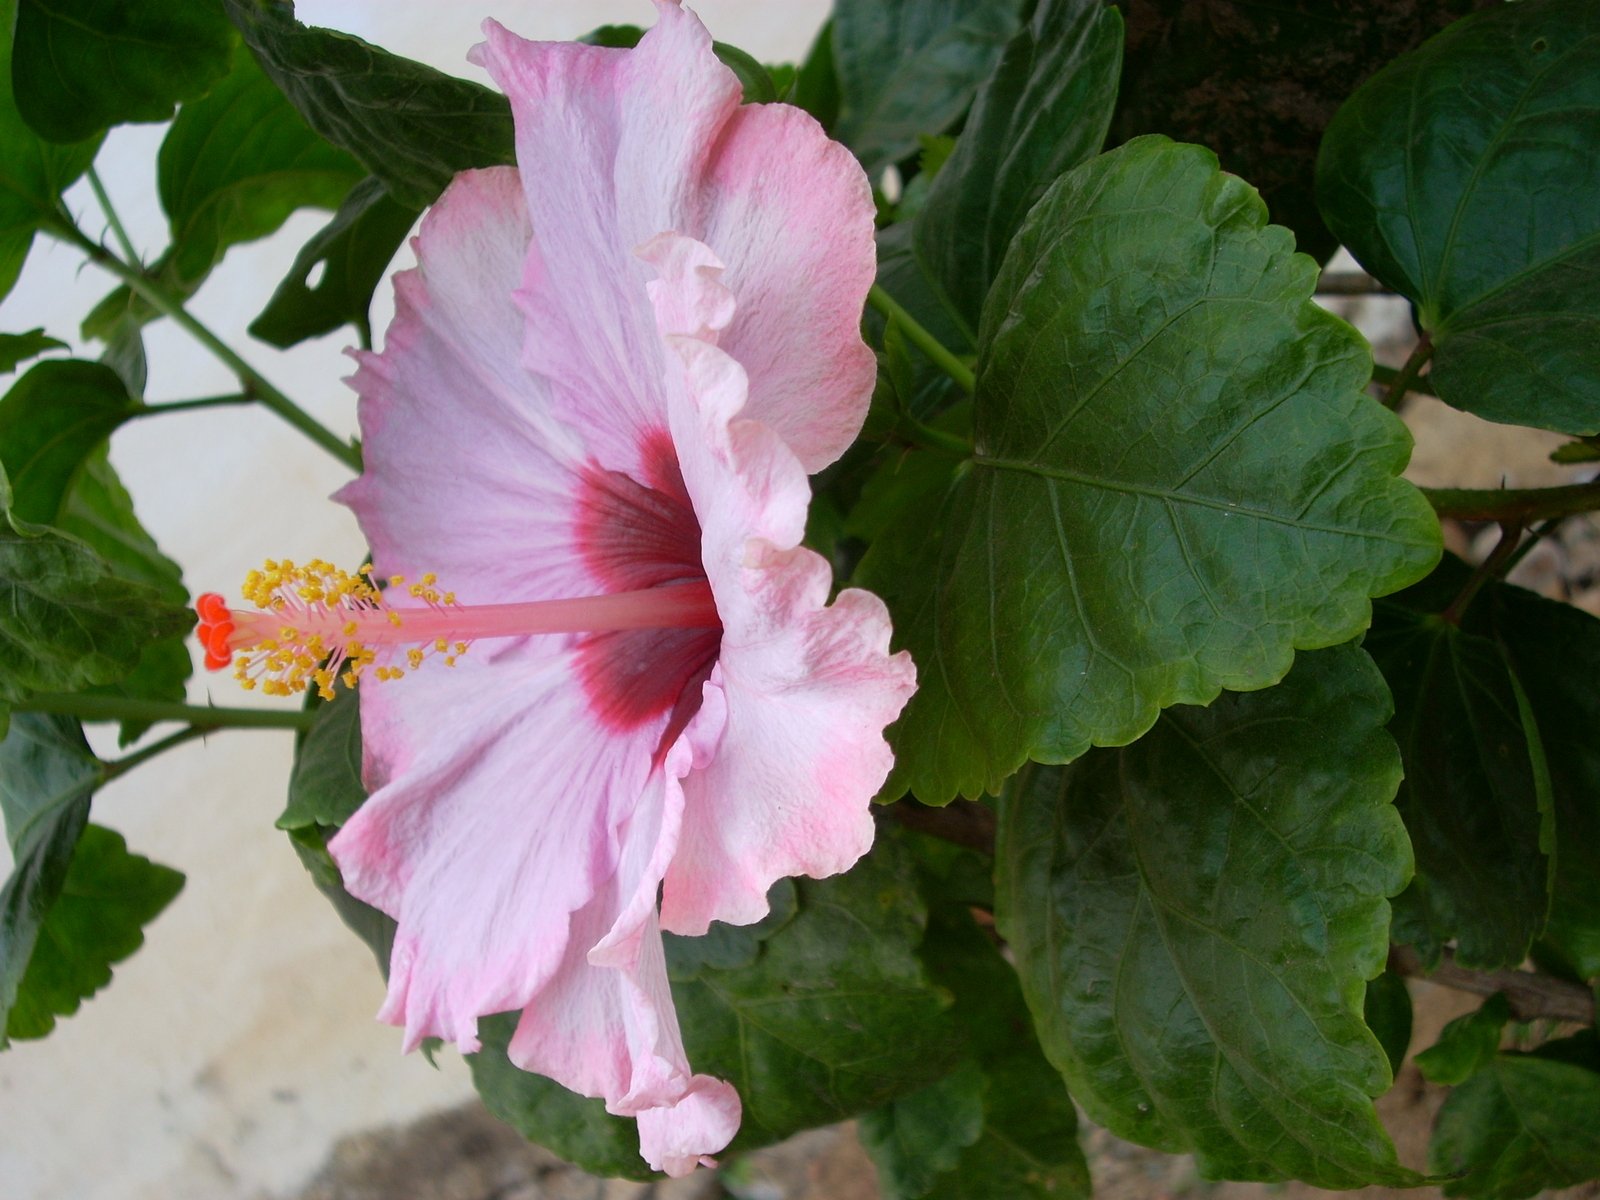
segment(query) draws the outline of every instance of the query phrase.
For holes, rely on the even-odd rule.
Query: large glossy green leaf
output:
[[[311,126],[328,141],[354,155],[370,173],[382,180],[396,201],[419,210],[432,202],[456,173],[464,169],[514,162],[510,109],[505,97],[487,88],[394,55],[348,34],[299,24],[288,0],[223,0],[259,63]]]
[[[89,748],[76,721],[58,716],[23,713],[14,716],[0,746],[0,809],[14,863],[12,874],[0,890],[0,1048],[6,1044],[9,1016],[45,922],[65,883],[76,844],[86,825],[92,793],[104,777],[101,765]]]
[[[1044,1048],[1089,1116],[1118,1135],[1169,1151],[1192,1150],[1206,1175],[1266,1179],[1298,1178],[1327,1187],[1408,1182],[1371,1103],[1392,1081],[1385,1053],[1362,1021],[1365,981],[1381,971],[1388,946],[1388,898],[1402,887],[1411,864],[1403,828],[1390,802],[1400,775],[1400,759],[1385,729],[1390,703],[1381,678],[1363,653],[1349,646],[1302,654],[1283,683],[1261,692],[1224,695],[1208,708],[1173,707],[1133,747],[1095,751],[1068,768],[1030,767],[1002,799],[997,850],[997,921],[1010,947]]]
[[[0,524],[0,701],[17,701],[31,691],[73,691],[92,684],[110,683],[125,676],[138,665],[146,643],[184,633],[193,623],[192,613],[168,601],[154,588],[117,577],[99,555],[75,539],[45,529],[24,533]]]
[[[1366,645],[1384,672],[1395,699],[1394,732],[1405,762],[1406,776],[1397,801],[1416,851],[1416,879],[1396,904],[1395,941],[1414,943],[1426,961],[1435,961],[1444,944],[1454,938],[1461,963],[1476,968],[1519,964],[1545,920],[1549,902],[1548,822],[1550,809],[1549,782],[1536,728],[1500,649],[1493,641],[1397,603],[1383,604]]]
[[[114,370],[99,363],[77,360],[55,360],[37,364],[23,375],[0,401],[0,456],[12,487],[11,511],[24,521],[55,525],[86,457],[140,408]]]
[[[504,1014],[479,1021],[481,1050],[467,1058],[475,1087],[489,1112],[525,1136],[593,1174],[645,1180],[652,1175],[640,1154],[636,1122],[607,1114],[603,1100],[578,1096],[545,1077],[520,1070],[507,1058],[507,1048],[517,1023],[518,1014]]]
[[[893,841],[883,841],[847,874],[820,881],[796,880],[798,907],[795,917],[764,942],[753,963],[728,970],[703,964],[689,973],[677,968],[669,946],[669,968],[685,1043],[696,1069],[728,1080],[740,1091],[745,1113],[732,1149],[766,1145],[799,1130],[850,1117],[946,1074],[960,1051],[948,1011],[948,995],[930,983],[916,954],[927,916],[908,855]]]
[[[1317,166],[1317,192],[1327,224],[1377,278],[1416,302],[1419,321],[1436,345],[1429,382],[1440,399],[1490,419],[1580,433],[1600,432],[1600,363],[1593,351],[1600,325],[1600,100],[1600,16],[1591,0],[1521,0],[1460,21],[1367,81],[1328,127]]]
[[[696,1070],[726,1079],[739,1089],[744,1115],[732,1151],[769,1144],[798,1130],[848,1117],[946,1074],[958,1052],[946,994],[929,983],[915,954],[926,914],[913,880],[909,858],[897,843],[882,842],[847,874],[822,881],[797,880],[795,909],[749,931],[731,930],[719,950],[708,954],[701,938],[666,938],[668,966],[687,1053]],[[515,1014],[480,1022],[483,1050],[469,1057],[475,1083],[490,1110],[541,1145],[597,1174],[646,1178],[633,1123],[606,1115],[602,1101],[577,1096],[547,1079],[515,1069],[504,1056],[515,1024]]]
[[[105,444],[88,454],[54,523],[62,531],[80,539],[97,552],[119,578],[149,586],[176,609],[187,606],[189,596],[178,565],[163,554],[134,511],[132,500],[110,463]],[[192,667],[186,628],[145,644],[135,668],[122,678],[85,690],[119,697],[182,702]],[[123,746],[138,738],[150,727],[148,721],[124,720],[119,731]]]
[[[249,326],[250,335],[283,349],[348,324],[355,326],[364,345],[372,343],[369,313],[372,296],[386,268],[420,213],[393,200],[380,180],[369,176],[350,190],[332,220],[304,245],[266,307]],[[308,277],[321,263],[322,277],[312,286]]]
[[[203,99],[185,105],[169,129],[158,156],[158,183],[161,201],[172,228],[169,268],[189,287],[205,276],[231,245],[267,236],[300,207],[335,209],[365,172],[351,156],[316,134],[242,46],[235,53],[232,71]]]
[[[1600,979],[1600,687],[1600,619],[1566,604],[1552,602],[1520,588],[1500,586],[1483,599],[1499,639],[1506,650],[1536,721],[1552,789],[1556,846],[1550,912],[1543,936],[1583,978]]]
[[[916,222],[916,255],[973,334],[976,330],[985,296],[998,271],[1008,244],[1031,207],[1061,174],[1099,152],[1116,100],[1122,48],[1122,22],[1116,9],[1096,0],[1041,0],[1031,19],[1010,42],[995,72],[979,91],[954,153],[938,173]]]
[[[161,121],[170,118],[177,103],[198,98],[228,70],[229,55],[236,38],[217,0],[19,0],[15,31],[14,87],[17,105],[31,127],[53,142],[74,142],[126,121]]]
[[[87,170],[102,140],[100,133],[78,144],[59,146],[43,141],[24,121],[13,100],[12,38],[0,35],[0,299],[10,291],[25,260],[34,233],[41,223],[55,218],[61,192]],[[0,0],[0,31],[12,30],[17,10],[17,0]]]
[[[43,327],[38,327],[21,334],[0,334],[0,373],[9,373],[23,362],[53,350],[67,348],[66,343],[45,334]]]
[[[90,824],[79,835],[61,890],[45,917],[5,1027],[5,1036],[16,1039],[41,1038],[51,1032],[58,1017],[73,1015],[83,1001],[111,982],[112,966],[133,954],[143,943],[143,930],[183,888],[183,874],[128,851],[121,834]]]
[[[1370,600],[1424,575],[1439,555],[1438,523],[1418,491],[1398,478],[1411,443],[1399,421],[1363,394],[1371,357],[1360,335],[1310,302],[1317,265],[1294,253],[1288,232],[1265,224],[1261,200],[1203,149],[1146,137],[1090,161],[1062,178],[1031,211],[991,292],[980,333],[974,454],[942,498],[876,542],[858,574],[891,604],[897,637],[918,662],[919,690],[890,734],[898,755],[889,794],[911,787],[925,803],[996,789],[1026,758],[1066,762],[1092,745],[1125,744],[1148,728],[1164,705],[1208,702],[1220,690],[1264,687],[1286,673],[1294,650],[1346,641],[1368,625]]]
[[[983,1136],[985,1099],[990,1082],[975,1060],[967,1059],[945,1078],[897,1098],[885,1106],[862,1115],[857,1125],[859,1138],[875,1164],[881,1200],[916,1200],[929,1194],[942,1175],[958,1169],[964,1155]]]
[[[1600,1176],[1600,1137],[1595,1136],[1600,1114],[1600,1074],[1588,1067],[1541,1055],[1501,1054],[1487,1068],[1450,1093],[1438,1116],[1429,1153],[1430,1170],[1458,1177],[1444,1184],[1444,1195],[1491,1200],[1520,1200],[1548,1188],[1560,1188]]]
[[[474,1082],[488,1110],[529,1138],[595,1174],[643,1179],[651,1174],[640,1156],[635,1122],[606,1114],[603,1100],[579,1096],[548,1079],[514,1067],[506,1053],[517,1022],[517,1014],[503,1014],[479,1022],[483,1049],[468,1058]],[[692,975],[710,967],[723,970],[748,968],[761,952],[761,943],[792,920],[798,907],[793,885],[781,880],[769,896],[774,910],[768,918],[752,926],[732,927],[715,922],[705,937],[666,939],[675,975]]]
[[[969,1058],[944,1081],[904,1096],[861,1120],[861,1138],[876,1162],[886,1200],[922,1196],[934,1200],[984,1200],[1002,1195],[1010,1200],[1069,1200],[1090,1195],[1088,1169],[1078,1142],[1076,1112],[1059,1075],[1042,1055],[1014,969],[963,908],[950,900],[948,879],[931,885],[929,898],[944,897],[933,909],[922,953],[935,980],[956,996],[953,1014],[965,1033]]]
[[[917,152],[919,135],[941,133],[964,114],[978,86],[990,75],[1018,24],[1018,0],[839,0],[833,14],[833,60],[838,84],[839,110],[832,134],[851,148],[871,174]]]
[[[1499,4],[1498,0],[1275,0],[1267,5],[1255,0],[1118,0],[1128,25],[1122,91],[1110,133],[1113,144],[1150,132],[1209,146],[1225,168],[1259,188],[1273,221],[1293,230],[1300,250],[1325,261],[1338,245],[1318,214],[1314,188],[1314,164],[1322,133],[1344,99],[1371,73],[1469,11]]]

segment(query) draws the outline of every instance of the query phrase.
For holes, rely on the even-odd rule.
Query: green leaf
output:
[[[320,892],[328,899],[342,920],[372,951],[380,972],[387,978],[397,922],[385,913],[351,896],[343,887],[342,876],[326,846],[330,839],[367,797],[360,778],[361,752],[358,693],[339,685],[334,701],[315,704],[316,719],[310,730],[298,740],[295,763],[289,782],[287,807],[275,824],[288,832],[292,846]]]
[[[143,944],[143,927],[156,917],[182,888],[184,875],[128,851],[122,835],[92,824],[82,830],[61,890],[46,916],[6,1024],[5,1036],[17,1039],[42,1038],[54,1028],[56,1018],[75,1014],[81,1002],[111,982],[111,966],[127,958]]]
[[[141,327],[131,322],[109,332],[104,350],[98,360],[116,371],[131,396],[143,398],[148,378],[148,365]]]
[[[367,798],[361,775],[362,751],[358,692],[339,684],[333,701],[317,705],[315,722],[300,743],[288,787],[288,804],[276,823],[277,828],[289,831],[315,826],[336,829],[343,826]]]
[[[311,825],[289,831],[290,843],[318,890],[327,898],[342,921],[371,950],[380,974],[387,979],[397,925],[395,920],[383,912],[353,897],[344,889],[340,872],[326,845],[337,830]]]
[[[158,184],[162,206],[170,221],[172,246],[165,268],[191,288],[211,270],[230,246],[271,234],[299,207],[336,208],[365,173],[350,155],[327,143],[313,131],[242,46],[234,53],[233,69],[206,98],[184,105],[164,138],[158,158]]]
[[[382,180],[397,203],[416,209],[428,206],[460,170],[514,162],[512,125],[508,101],[497,92],[394,55],[350,35],[300,24],[287,0],[224,0],[227,10],[266,73],[319,134],[360,161],[368,172]]]
[[[1201,149],[1146,137],[1092,160],[1062,178],[1034,208],[1009,250],[980,327],[974,459],[959,470],[942,498],[877,542],[858,575],[889,602],[898,639],[919,665],[919,689],[891,733],[897,760],[886,794],[912,789],[927,804],[996,789],[1026,758],[1067,762],[1092,745],[1121,745],[1139,736],[1168,704],[1209,702],[1220,690],[1261,688],[1285,674],[1295,649],[1332,645],[1357,635],[1370,621],[1370,599],[1423,576],[1440,555],[1438,523],[1420,493],[1399,478],[1411,444],[1402,424],[1362,392],[1371,370],[1367,344],[1355,331],[1309,302],[1317,270],[1266,217],[1258,196]]]
[[[670,979],[695,979],[705,969],[730,970],[747,967],[754,962],[763,943],[792,921],[798,910],[798,898],[792,879],[780,879],[770,888],[767,898],[770,912],[762,920],[747,926],[733,926],[716,920],[711,923],[706,934],[692,937],[663,934]]]
[[[491,1112],[532,1140],[595,1174],[641,1179],[652,1176],[640,1156],[635,1122],[606,1114],[603,1100],[579,1096],[546,1078],[518,1069],[508,1060],[507,1049],[518,1019],[515,1013],[482,1019],[478,1027],[483,1049],[467,1058],[477,1090]],[[787,879],[776,884],[769,896],[773,912],[757,925],[735,928],[715,922],[706,936],[697,938],[666,937],[669,968],[674,978],[694,978],[703,971],[748,968],[760,952],[762,943],[792,920],[798,908],[794,887]]]
[[[1591,438],[1576,440],[1566,443],[1552,451],[1549,457],[1552,462],[1565,465],[1587,463],[1600,461],[1600,443]]]
[[[0,373],[8,373],[15,370],[18,364],[55,349],[67,349],[66,343],[45,334],[42,326],[20,334],[0,334]]]
[[[1568,1186],[1600,1175],[1600,1139],[1594,1135],[1600,1115],[1600,1074],[1579,1065],[1532,1055],[1503,1054],[1449,1095],[1438,1115],[1428,1157],[1431,1171],[1460,1177],[1444,1184],[1444,1194],[1494,1200],[1520,1200],[1543,1190]]]
[[[916,1200],[932,1191],[940,1176],[957,1168],[965,1152],[984,1134],[985,1095],[990,1082],[975,1060],[967,1060],[943,1079],[895,1099],[889,1105],[863,1115],[858,1124],[859,1138],[876,1166],[882,1200]]]
[[[1600,432],[1600,362],[1592,352],[1600,327],[1600,158],[1600,45],[1592,0],[1525,0],[1461,20],[1365,83],[1330,123],[1317,165],[1317,190],[1327,224],[1376,278],[1416,302],[1418,320],[1435,345],[1429,381],[1439,398],[1488,419],[1585,434]]]
[[[105,444],[87,456],[56,521],[60,530],[85,542],[101,556],[119,578],[145,584],[176,609],[188,606],[188,592],[177,564],[165,556],[136,517],[131,498],[110,464]],[[130,698],[182,702],[192,669],[185,626],[182,631],[144,644],[137,666],[125,677],[87,690],[94,693]],[[119,740],[125,747],[151,727],[149,721],[123,720]]]
[[[1436,962],[1444,943],[1454,938],[1462,965],[1490,968],[1520,963],[1545,920],[1549,902],[1549,867],[1543,842],[1550,809],[1549,779],[1533,725],[1500,648],[1487,638],[1469,634],[1440,619],[1391,603],[1382,605],[1366,646],[1382,669],[1395,698],[1394,731],[1407,771],[1397,802],[1416,851],[1416,878],[1395,906],[1395,941],[1414,943],[1426,962]]]
[[[12,513],[26,522],[55,524],[85,458],[141,407],[128,394],[122,379],[110,368],[98,363],[71,359],[41,362],[26,372],[0,401],[0,455],[13,488]]]
[[[1363,1019],[1382,1045],[1393,1074],[1398,1074],[1410,1044],[1413,1024],[1413,1008],[1410,993],[1404,978],[1391,971],[1386,971],[1367,983],[1363,1014]]]
[[[86,543],[123,579],[149,586],[175,605],[185,605],[189,597],[178,564],[163,554],[135,515],[131,498],[111,464],[106,447],[102,445],[87,456],[59,514],[58,528]]]
[[[1489,1064],[1497,1053],[1504,1027],[1512,1015],[1509,1003],[1504,994],[1497,994],[1484,1003],[1479,1009],[1449,1022],[1442,1030],[1436,1043],[1416,1056],[1416,1063],[1423,1076],[1435,1083],[1449,1085],[1461,1084]]]
[[[832,134],[852,149],[871,175],[916,153],[919,135],[942,133],[963,115],[979,85],[990,75],[1018,24],[1017,0],[841,0],[834,6],[832,54],[838,84],[839,112]]]
[[[193,625],[192,613],[166,601],[156,589],[114,576],[104,559],[77,540],[46,529],[25,533],[0,525],[0,702],[15,702],[31,691],[66,692],[123,678],[138,665],[146,643],[184,633]]]
[[[765,941],[753,963],[728,970],[705,965],[689,979],[679,974],[672,987],[688,1053],[697,1070],[728,1080],[739,1090],[744,1106],[743,1122],[731,1150],[770,1144],[798,1130],[850,1117],[946,1074],[959,1052],[947,1010],[948,996],[928,982],[916,954],[927,913],[914,885],[910,857],[894,842],[881,840],[872,853],[844,875],[820,881],[797,879],[798,908],[795,917]]]
[[[384,272],[420,213],[393,200],[381,182],[370,176],[351,188],[332,220],[304,245],[266,307],[249,326],[250,335],[282,349],[350,323],[358,330],[365,344],[371,341],[369,313],[372,296]],[[307,280],[319,263],[324,273],[313,287]]]
[[[1583,979],[1600,979],[1600,735],[1600,696],[1594,681],[1600,678],[1600,620],[1567,604],[1556,603],[1519,588],[1500,585],[1487,598],[1494,625],[1533,712],[1549,772],[1553,800],[1556,844],[1550,913],[1543,935]]]
[[[603,1100],[581,1097],[542,1076],[520,1070],[510,1062],[506,1051],[518,1020],[518,1014],[505,1014],[479,1020],[480,1051],[466,1057],[475,1087],[489,1112],[533,1141],[594,1175],[644,1180],[653,1177],[640,1155],[636,1121],[607,1114]]]
[[[51,524],[89,545],[117,578],[145,585],[174,610],[181,610],[189,599],[178,567],[161,553],[133,513],[132,502],[109,464],[106,441],[111,432],[140,409],[118,374],[108,366],[74,359],[37,364],[0,401],[0,458],[13,485],[12,512],[21,521]],[[121,697],[181,701],[192,666],[185,639],[188,622],[174,623],[171,636],[144,641],[132,670],[89,691]],[[123,722],[121,738],[124,745],[143,734],[149,722]]]
[[[784,101],[809,112],[830,134],[837,123],[840,100],[838,79],[835,67],[833,22],[831,17],[822,26],[804,61],[799,65]]]
[[[67,879],[75,847],[87,821],[92,794],[104,773],[75,720],[51,715],[20,713],[13,717],[0,748],[0,806],[14,863],[11,876],[0,890],[0,1049],[6,1045],[10,1014],[46,920]]]
[[[1034,204],[1058,176],[1099,152],[1115,105],[1122,52],[1122,20],[1117,10],[1096,0],[1042,0],[1028,24],[1012,39],[992,77],[979,92],[953,155],[937,175],[915,228],[916,253],[931,279],[937,282],[971,330],[976,330],[984,301],[1011,239]]]
[[[0,299],[11,290],[24,262],[35,231],[42,224],[57,221],[61,193],[84,172],[93,161],[102,137],[98,134],[84,142],[60,147],[41,140],[23,120],[13,103],[12,39],[3,33],[12,30],[17,10],[17,0],[0,0]]]
[[[201,97],[227,70],[235,36],[217,0],[19,0],[15,30],[14,90],[18,107],[30,126],[52,142],[74,142],[126,121],[162,121],[171,117],[176,104]]]
[[[934,907],[922,953],[935,980],[956,995],[955,1017],[962,1025],[986,1081],[981,1134],[925,1194],[932,1200],[986,1200],[997,1195],[1019,1200],[1088,1200],[1091,1191],[1087,1164],[1078,1143],[1076,1111],[1059,1074],[1045,1058],[1034,1031],[1015,969],[1002,957],[993,940],[980,931],[969,914],[953,902]],[[946,883],[935,884],[938,893],[949,895]]]
[[[915,953],[926,914],[912,881],[909,858],[897,844],[882,842],[847,874],[822,881],[796,880],[794,915],[766,925],[767,937],[733,929],[719,951],[707,954],[694,938],[668,938],[669,971],[687,1053],[696,1070],[726,1079],[740,1091],[744,1119],[730,1152],[768,1144],[804,1128],[849,1117],[944,1074],[955,1056],[946,994],[928,984]],[[515,1069],[505,1056],[517,1017],[513,1014],[479,1022],[483,1050],[468,1057],[476,1085],[490,1110],[532,1140],[594,1173],[646,1179],[634,1123],[606,1115],[602,1101],[579,1097],[547,1079]],[[741,938],[732,966],[718,965]]]
[[[1129,1140],[1174,1152],[1191,1149],[1207,1177],[1304,1180],[1326,1188],[1418,1181],[1399,1165],[1370,1100],[1392,1080],[1384,1051],[1362,1021],[1365,981],[1381,971],[1388,945],[1388,903],[1410,870],[1404,831],[1389,802],[1400,776],[1399,756],[1384,729],[1390,710],[1382,679],[1362,652],[1347,646],[1301,655],[1285,681],[1265,691],[1222,695],[1210,708],[1170,708],[1143,739],[1122,750],[1097,750],[1069,768],[1029,767],[1002,799],[997,854],[997,922],[1012,950],[1042,1045],[1091,1119]]]
[[[1205,0],[1119,0],[1127,23],[1127,48],[1121,94],[1110,134],[1113,145],[1145,133],[1162,133],[1177,140],[1200,143],[1217,152],[1224,169],[1247,180],[1261,192],[1274,222],[1293,230],[1300,250],[1325,261],[1338,245],[1319,216],[1313,184],[1318,143],[1338,107],[1365,77],[1458,17],[1501,0],[1292,0]]]

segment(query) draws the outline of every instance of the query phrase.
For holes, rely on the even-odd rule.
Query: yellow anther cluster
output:
[[[400,639],[390,631],[404,625],[401,614],[389,608],[373,580],[370,563],[351,574],[322,559],[315,559],[301,566],[289,560],[268,560],[262,569],[249,572],[242,589],[245,599],[278,624],[261,624],[262,636],[234,657],[234,675],[244,688],[278,696],[297,695],[313,687],[323,699],[333,699],[336,679],[353,688],[369,669],[381,681],[400,679],[407,670],[387,661],[379,665],[380,652],[386,659]],[[437,577],[431,573],[409,588],[410,594],[435,608],[454,604],[455,594],[436,590]],[[406,664],[415,671],[431,653],[445,654],[452,648],[439,638],[426,646],[404,651]],[[468,645],[457,641],[444,661],[451,667]],[[405,583],[403,576],[392,576],[389,583],[397,588]],[[385,622],[390,629],[374,628],[375,620]]]

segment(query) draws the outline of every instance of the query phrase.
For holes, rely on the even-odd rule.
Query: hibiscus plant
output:
[[[36,237],[64,241],[116,288],[83,321],[79,358],[46,328],[0,334],[10,388],[0,403],[0,797],[14,868],[0,895],[0,1041],[41,1037],[106,982],[183,881],[89,819],[95,789],[177,744],[227,727],[281,727],[298,745],[279,829],[383,970],[398,1043],[458,1048],[492,1113],[599,1175],[684,1174],[813,1126],[855,1117],[887,1197],[1089,1196],[1078,1114],[1131,1142],[1194,1156],[1207,1178],[1440,1186],[1451,1196],[1518,1197],[1600,1176],[1600,619],[1505,581],[1527,549],[1599,509],[1600,221],[1600,10],[1589,0],[1295,0],[1279,5],[1081,0],[840,0],[803,63],[770,67],[719,41],[674,0],[570,42],[532,42],[486,19],[475,84],[299,20],[287,0],[2,0],[0,283],[10,290]],[[371,547],[366,564],[270,559],[239,588],[195,596],[137,519],[105,448],[125,421],[227,403],[264,406],[350,470],[340,492]],[[258,307],[251,334],[279,348],[329,334],[353,340],[359,443],[330,432],[207,325],[202,283],[227,252],[309,207],[333,213]],[[1492,421],[1561,432],[1574,483],[1538,489],[1422,489],[1403,479],[1413,442],[1397,411],[1419,393]],[[1418,1059],[1427,1077],[1450,1086],[1425,1162],[1402,1163],[1377,1113],[1411,1040],[1410,975],[1488,997]],[[107,128],[169,121],[155,177],[173,237],[152,262],[133,251],[94,167]],[[178,326],[238,376],[237,395],[146,403],[144,331]],[[1385,369],[1326,299],[1352,287],[1408,299],[1418,336],[1403,366]],[[188,703],[192,653],[257,695],[223,707]],[[1493,531],[1472,560],[1442,553],[1441,523]],[[122,755],[91,751],[82,723],[120,723]],[[370,328],[373,293],[393,286],[393,322]],[[417,265],[383,279],[409,234]],[[1365,273],[1322,267],[1342,244]]]

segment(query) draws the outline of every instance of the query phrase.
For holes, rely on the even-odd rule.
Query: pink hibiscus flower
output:
[[[785,105],[748,105],[693,14],[658,0],[659,22],[632,51],[524,41],[491,22],[476,56],[512,100],[519,166],[462,174],[425,218],[416,245],[419,267],[396,277],[397,312],[381,353],[356,356],[366,472],[341,492],[369,539],[377,573],[421,581],[380,596],[361,580],[283,563],[249,587],[268,614],[209,613],[210,656],[299,688],[365,669],[404,681],[366,689],[361,712],[368,800],[330,845],[349,890],[399,921],[382,1019],[404,1027],[407,1049],[433,1035],[475,1052],[479,1016],[521,1009],[510,1058],[639,1121],[642,1154],[653,1168],[684,1174],[732,1139],[741,1110],[735,1089],[688,1066],[666,976],[660,929],[699,935],[711,921],[756,922],[778,877],[843,872],[871,845],[870,801],[892,764],[882,733],[915,688],[910,658],[889,653],[889,615],[874,595],[846,589],[830,605],[828,564],[802,545],[811,472],[837,458],[860,430],[875,373],[858,321],[874,273],[873,206],[861,168],[805,114]]]

